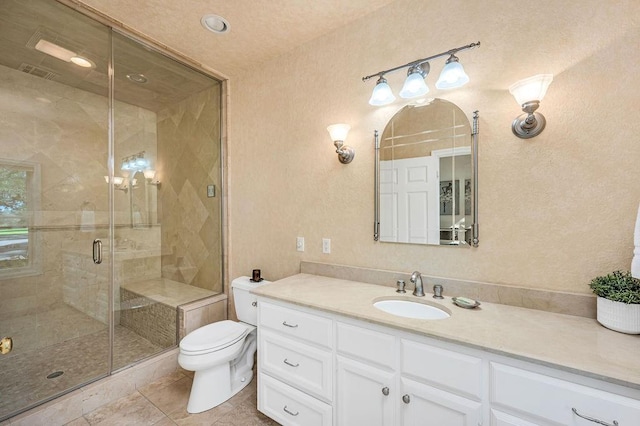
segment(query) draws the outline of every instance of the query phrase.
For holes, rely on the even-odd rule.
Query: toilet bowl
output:
[[[226,401],[249,384],[253,377],[254,356],[256,351],[256,329],[257,311],[255,303],[256,297],[250,294],[251,289],[267,283],[267,281],[253,282],[247,277],[240,277],[232,281],[232,287],[238,322],[226,320],[206,325],[191,332],[181,340],[178,361],[179,365],[186,370],[195,372],[187,409],[188,413],[199,413],[210,409]]]

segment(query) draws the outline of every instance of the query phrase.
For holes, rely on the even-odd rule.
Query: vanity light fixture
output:
[[[407,99],[413,98],[427,94],[430,91],[424,79],[430,70],[430,65],[428,62],[416,65],[409,68],[407,72],[407,77],[405,80],[403,87],[399,93],[400,97]]]
[[[469,78],[455,54],[461,51],[474,48],[480,46],[480,41],[456,48],[425,58],[413,61],[406,64],[375,73],[361,78],[365,82],[374,77],[378,78],[371,97],[368,103],[374,106],[383,106],[391,103],[396,99],[391,90],[384,76],[389,73],[394,72],[401,69],[408,68],[407,76],[402,89],[399,94],[401,98],[408,99],[425,95],[429,90],[424,79],[428,75],[430,68],[430,61],[437,58],[445,56],[449,56],[443,69],[436,83],[437,89],[451,89],[460,87],[468,82]]]
[[[352,147],[346,146],[342,146],[351,127],[347,124],[335,124],[327,127],[327,129],[336,148],[336,152],[338,156],[339,161],[343,164],[347,164],[351,162],[355,155],[355,151]]]
[[[536,111],[538,109],[540,102],[544,97],[549,86],[553,79],[553,74],[541,74],[518,81],[509,87],[509,91],[514,97],[525,113],[517,117],[512,123],[512,130],[514,134],[520,138],[526,139],[535,137],[544,130],[546,123],[544,116]]]

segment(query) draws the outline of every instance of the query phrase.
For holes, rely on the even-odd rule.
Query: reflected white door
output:
[[[428,156],[380,162],[380,237],[382,241],[415,243],[439,244],[439,199],[438,176],[439,162],[437,157]]]

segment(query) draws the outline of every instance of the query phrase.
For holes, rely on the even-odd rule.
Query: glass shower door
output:
[[[108,374],[110,370],[110,318],[111,261],[109,257],[110,213],[108,155],[110,33],[108,28],[54,1],[46,0],[7,0],[0,2],[0,338],[4,338],[0,352],[0,421],[43,401]],[[94,263],[94,242],[97,238],[104,242],[102,263]]]

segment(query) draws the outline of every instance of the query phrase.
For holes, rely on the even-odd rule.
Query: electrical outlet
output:
[[[297,237],[296,240],[296,250],[299,252],[304,252],[304,237]]]
[[[331,253],[331,239],[325,238],[323,238],[322,241],[322,251],[324,254],[328,254]]]

